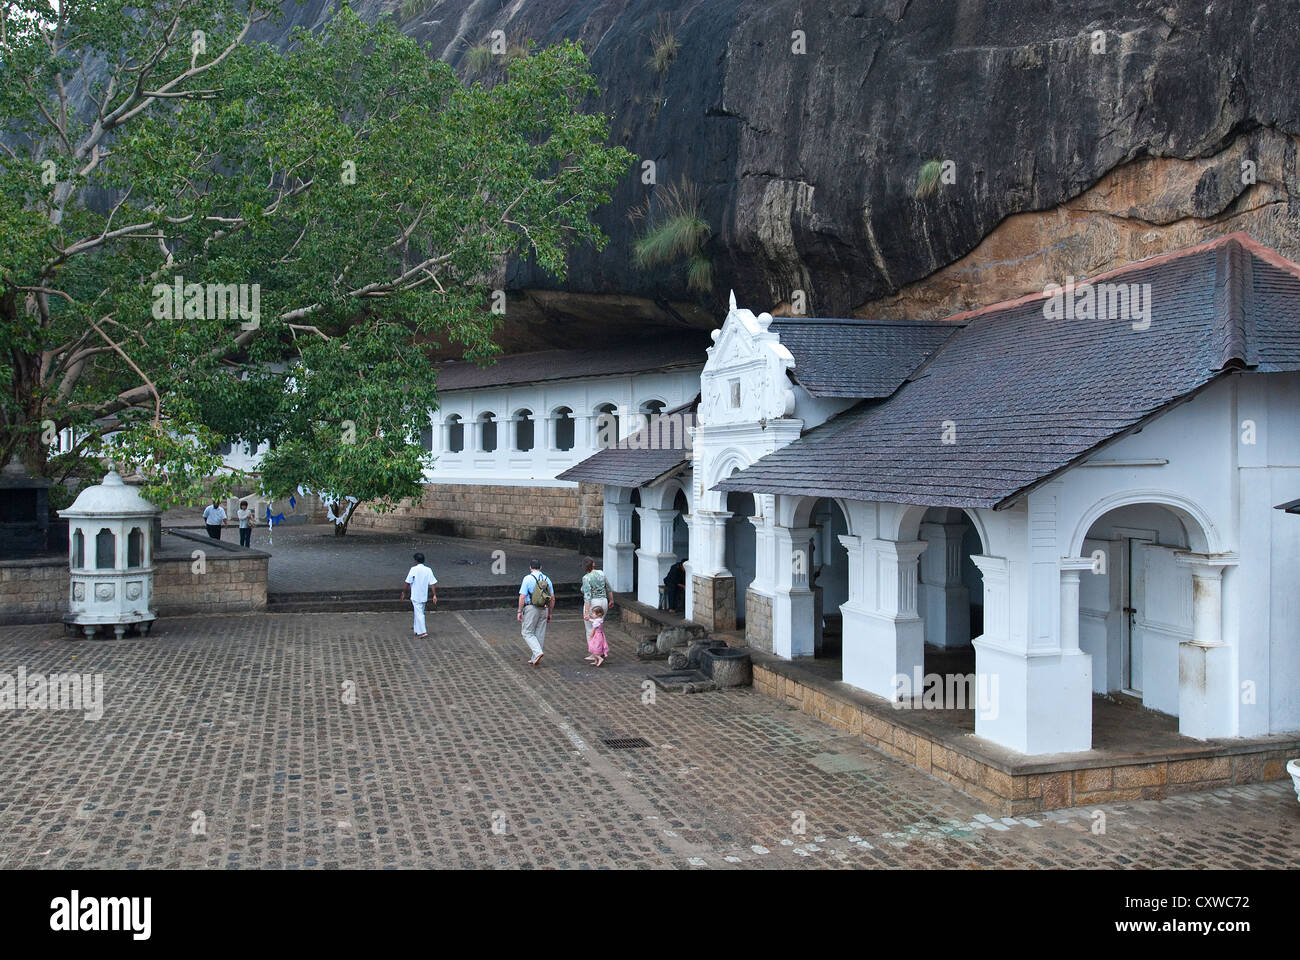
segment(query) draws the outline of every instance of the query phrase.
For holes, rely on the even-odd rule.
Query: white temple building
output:
[[[698,378],[699,410],[685,444],[635,436],[559,475],[561,479],[604,484],[604,565],[614,587],[654,606],[663,576],[676,557],[687,559],[686,616],[713,630],[743,629],[746,642],[785,658],[840,657],[843,683],[893,701],[933,658],[969,658],[980,679],[996,679],[997,698],[977,705],[973,732],[997,745],[1028,755],[1086,751],[1093,745],[1093,695],[1121,692],[1177,720],[1179,733],[1196,739],[1254,737],[1300,731],[1300,604],[1294,582],[1300,563],[1300,518],[1275,507],[1300,496],[1300,266],[1236,234],[1077,284],[930,323],[778,318],[731,306]]]

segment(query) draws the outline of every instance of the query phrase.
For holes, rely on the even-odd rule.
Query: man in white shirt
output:
[[[216,539],[221,539],[221,531],[227,516],[224,508],[219,505],[219,501],[214,498],[213,503],[203,510],[203,518],[209,537]]]
[[[425,610],[431,588],[435,588],[432,593],[432,601],[436,608],[437,603],[436,586],[437,581],[431,569],[425,563],[425,556],[421,553],[414,553],[415,565],[408,571],[402,591],[402,599],[406,600],[409,590],[414,612],[414,632],[417,639],[427,638],[425,618]]]

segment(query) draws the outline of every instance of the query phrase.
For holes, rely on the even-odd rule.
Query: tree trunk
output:
[[[0,467],[4,466],[15,453],[33,476],[44,476],[48,473],[46,444],[42,441],[44,413],[40,376],[40,356],[14,351],[10,355],[12,367],[11,394],[12,419],[6,421],[0,454],[3,458]],[[1,322],[11,326],[14,318],[10,316],[10,309],[13,305],[11,297],[0,303]]]
[[[345,517],[343,523],[336,523],[334,534],[337,537],[345,536],[350,522],[356,511],[360,507],[360,503],[352,505]],[[337,506],[341,509],[347,501],[341,501]],[[333,508],[330,509],[330,515],[333,516]]]

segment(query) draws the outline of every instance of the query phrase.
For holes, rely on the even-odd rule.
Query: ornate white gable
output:
[[[712,334],[714,345],[707,350],[708,358],[701,374],[701,404],[698,420],[701,425],[741,424],[778,419],[794,415],[795,397],[786,371],[794,366],[794,358],[775,333],[768,330],[773,317],[765,312],[756,316],[751,310],[737,308],[733,291],[730,298],[730,309],[723,326]]]

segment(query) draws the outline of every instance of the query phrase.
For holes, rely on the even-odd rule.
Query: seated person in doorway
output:
[[[665,603],[670,611],[681,611],[684,607],[684,598],[685,574],[683,561],[677,560],[670,568],[664,579],[665,591]]]

